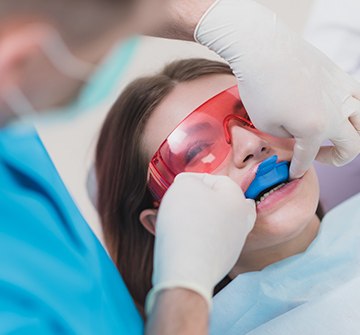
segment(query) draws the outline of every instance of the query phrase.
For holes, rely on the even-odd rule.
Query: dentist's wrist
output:
[[[159,295],[163,294],[164,291],[178,290],[186,292],[191,292],[202,298],[206,303],[208,307],[208,310],[211,310],[212,304],[212,295],[213,289],[206,289],[200,285],[187,282],[172,281],[174,282],[166,282],[162,284],[156,285],[151,289],[146,298],[145,307],[145,314],[150,315],[153,310]]]
[[[251,52],[252,50],[264,45],[271,50],[271,45],[276,32],[276,26],[278,22],[276,14],[269,9],[253,0],[217,0],[208,9],[199,21],[194,32],[194,40],[214,51],[226,60],[230,62],[231,59],[242,58],[243,54]]]
[[[208,328],[209,312],[208,305],[203,297],[194,291],[183,288],[173,288],[169,289],[163,289],[157,293],[152,310],[148,316],[148,320],[146,328],[146,335],[163,335],[167,334],[178,335],[182,334],[191,335],[203,335],[208,334]]]
[[[144,32],[147,35],[158,37],[183,40],[188,41],[194,41],[194,35],[195,29],[202,17],[217,0],[204,0],[200,1],[196,0],[169,0],[161,12],[157,26],[151,31]]]

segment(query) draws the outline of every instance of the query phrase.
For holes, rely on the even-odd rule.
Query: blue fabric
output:
[[[65,334],[90,335],[117,334],[136,335],[144,333],[142,321],[123,282],[114,265],[81,215],[59,177],[36,132],[28,128],[14,128],[0,131],[0,317],[0,334]]]
[[[340,300],[333,297],[340,297],[335,292],[347,292],[346,307],[358,305],[357,295],[352,295],[355,300],[351,303],[351,291],[355,285],[360,292],[360,193],[332,210],[323,219],[318,236],[304,253],[293,256],[271,265],[259,271],[242,274],[236,278],[215,297],[212,315],[211,334],[221,335],[246,334],[253,330],[252,334],[294,334],[285,325],[291,324],[293,329],[305,329],[305,320],[313,325],[321,319],[325,322],[324,314],[332,315],[336,309],[328,302],[336,300],[339,304]],[[275,321],[298,309],[302,311],[298,316],[290,319],[288,323]],[[344,305],[340,304],[338,310],[345,310]],[[350,318],[343,318],[343,323],[348,323]],[[345,324],[339,324],[340,329],[346,329]],[[253,329],[261,326],[261,331],[257,332]],[[311,334],[324,334],[315,331]],[[359,331],[360,327],[360,320],[357,324]],[[284,328],[282,333],[280,331],[282,324]]]

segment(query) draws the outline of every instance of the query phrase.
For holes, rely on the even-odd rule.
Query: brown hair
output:
[[[120,96],[111,109],[103,125],[96,149],[96,170],[98,185],[98,196],[97,203],[104,232],[107,247],[135,301],[140,309],[144,306],[145,298],[151,287],[151,278],[153,267],[153,254],[154,238],[142,225],[139,220],[139,216],[142,210],[153,207],[152,198],[146,186],[148,161],[146,159],[141,146],[144,129],[147,121],[153,111],[178,83],[190,81],[200,77],[212,74],[232,74],[230,67],[222,62],[200,59],[189,59],[174,62],[167,66],[157,75],[138,79],[131,83]]]

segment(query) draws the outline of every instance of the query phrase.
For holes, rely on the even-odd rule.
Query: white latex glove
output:
[[[229,177],[204,174],[185,173],[177,176],[174,182],[164,196],[157,216],[154,261],[153,282],[153,288],[148,295],[146,303],[146,310],[149,314],[157,293],[163,289],[179,287],[195,291],[204,297],[211,307],[211,299],[214,287],[227,275],[238,259],[248,234],[251,230],[255,222],[256,213],[254,201],[245,199],[241,188],[233,181]]]
[[[346,164],[356,157],[360,151],[360,84],[340,69],[323,54],[279,21],[273,12],[251,0],[221,0],[215,2],[201,19],[195,31],[195,40],[213,50],[228,62],[237,78],[241,97],[252,120],[258,129],[276,136],[293,136],[296,140],[290,172],[292,178],[301,177],[310,166],[314,159],[338,166]],[[322,143],[328,139],[333,142],[334,147],[323,147],[319,150]]]

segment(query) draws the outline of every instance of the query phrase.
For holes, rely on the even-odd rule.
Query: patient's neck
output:
[[[231,280],[240,274],[253,271],[259,271],[267,266],[283,259],[305,251],[317,235],[320,225],[320,220],[315,214],[311,221],[300,234],[293,238],[277,245],[262,249],[250,251],[244,251],[229,274]]]

